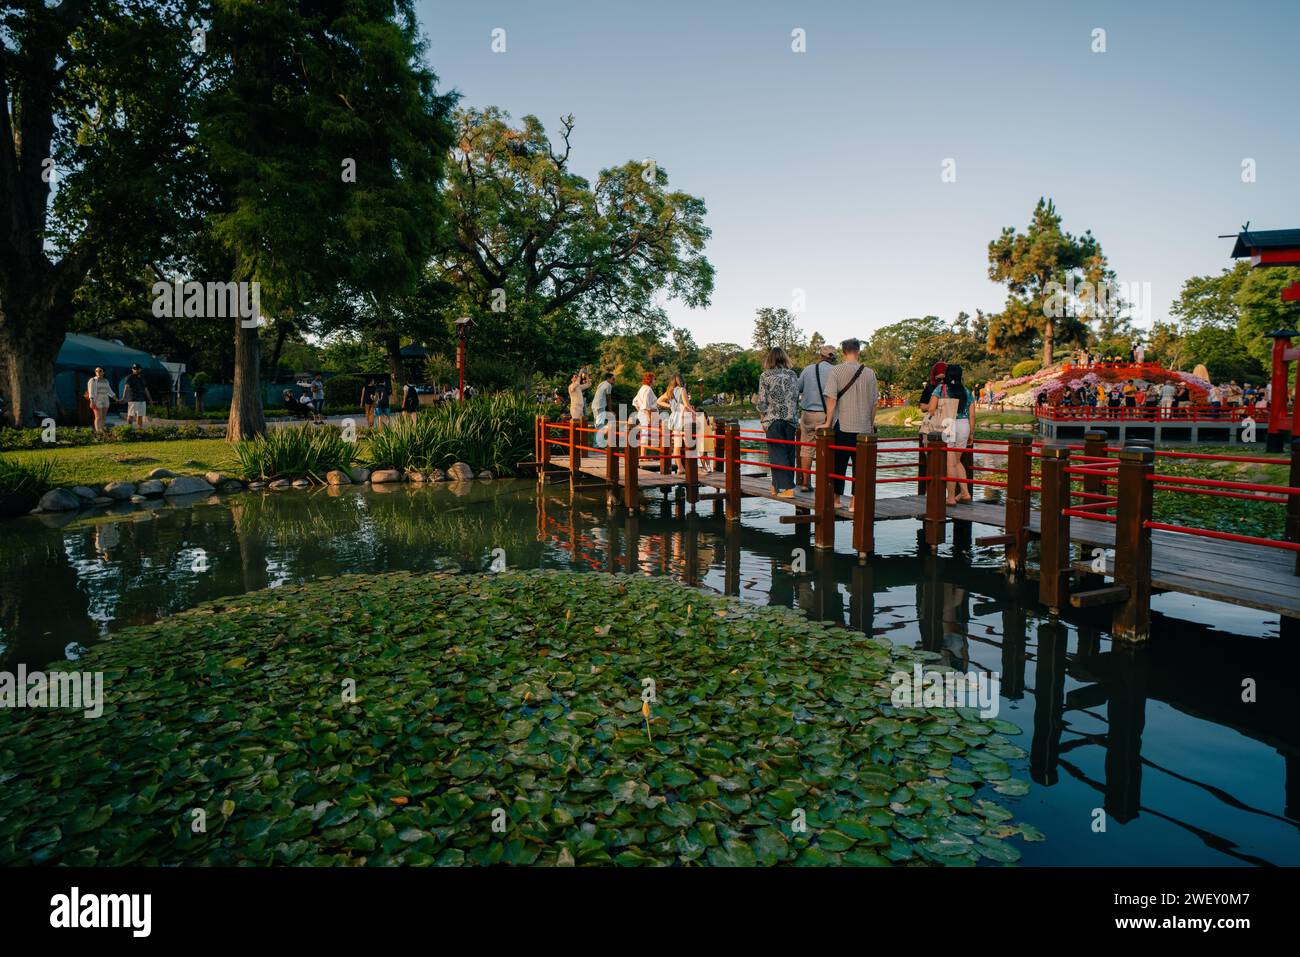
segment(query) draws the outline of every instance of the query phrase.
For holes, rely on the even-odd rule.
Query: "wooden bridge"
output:
[[[1083,444],[1036,443],[1026,434],[1002,440],[977,439],[962,455],[965,479],[948,475],[949,450],[940,433],[894,440],[860,435],[854,447],[836,446],[832,429],[819,430],[815,443],[787,443],[812,449],[814,468],[775,466],[752,457],[774,443],[757,430],[743,430],[736,421],[718,423],[712,432],[678,434],[684,451],[674,456],[663,427],[643,427],[612,421],[597,430],[572,419],[554,423],[539,415],[534,432],[538,477],[594,478],[629,509],[639,509],[646,488],[680,496],[693,506],[710,501],[717,516],[738,523],[743,498],[767,498],[793,508],[780,522],[811,525],[817,549],[834,549],[836,522],[852,523],[852,547],[862,562],[874,552],[875,523],[898,519],[920,520],[931,550],[944,543],[949,520],[1002,528],[1004,533],[977,539],[975,544],[1004,546],[1009,573],[1025,574],[1030,541],[1038,541],[1039,598],[1055,614],[1063,607],[1112,606],[1114,636],[1120,640],[1145,641],[1149,632],[1152,594],[1164,591],[1182,592],[1300,620],[1300,439],[1292,443],[1288,486],[1279,486],[1159,474],[1155,464],[1161,456],[1284,465],[1286,458],[1156,451],[1148,443],[1109,448],[1105,432],[1088,431]],[[1152,506],[1156,491],[1232,498],[1276,505],[1286,510],[1285,537],[1277,540],[1153,521]],[[945,492],[948,483],[1002,489],[1002,502],[946,503]],[[774,495],[768,473],[783,467],[813,484],[791,498]],[[852,483],[854,493],[850,504],[834,507],[832,482],[838,478]],[[1107,586],[1070,593],[1074,574],[1111,579]],[[836,453],[852,462],[852,475],[834,472]],[[1004,459],[1003,468],[975,464],[975,455]]]

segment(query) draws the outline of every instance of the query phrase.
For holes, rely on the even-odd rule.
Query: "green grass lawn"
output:
[[[231,471],[236,463],[233,447],[223,439],[197,439],[190,440],[108,444],[76,447],[17,451],[6,453],[6,458],[19,463],[29,464],[48,459],[54,464],[52,480],[56,486],[101,485],[113,481],[138,481],[144,479],[152,469],[163,467],[179,473],[201,473],[210,470]]]

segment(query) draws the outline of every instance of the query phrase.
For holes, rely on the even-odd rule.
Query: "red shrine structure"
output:
[[[1300,374],[1298,374],[1290,413],[1287,405],[1289,366],[1293,362],[1300,366],[1300,346],[1292,345],[1300,336],[1295,328],[1283,327],[1265,335],[1273,340],[1267,447],[1268,452],[1282,452],[1291,436],[1300,437]],[[1258,231],[1246,227],[1238,234],[1232,254],[1233,258],[1250,257],[1253,268],[1300,266],[1300,229]],[[1283,301],[1300,303],[1300,282],[1294,282],[1282,290]]]

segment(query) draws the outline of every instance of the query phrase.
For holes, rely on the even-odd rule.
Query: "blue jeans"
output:
[[[766,437],[785,441],[767,444],[767,452],[770,465],[792,467],[796,465],[798,446],[791,444],[797,437],[797,427],[795,422],[777,419],[765,426]],[[772,467],[772,484],[778,492],[794,488],[796,473],[787,468]]]

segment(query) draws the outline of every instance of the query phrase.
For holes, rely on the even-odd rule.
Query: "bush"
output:
[[[1041,361],[1037,359],[1025,359],[1015,364],[1012,369],[1012,377],[1015,378],[1031,375],[1039,371],[1042,367]]]
[[[435,468],[444,468],[458,461],[466,462],[476,470],[488,469],[495,474],[514,474],[520,462],[532,458],[532,427],[540,408],[531,397],[517,393],[500,393],[488,396],[478,396],[461,403],[445,403],[421,412],[414,420],[398,419],[388,426],[368,433],[366,456],[373,467],[425,471]]]
[[[341,430],[334,427],[302,425],[279,428],[264,436],[238,443],[235,450],[241,475],[246,480],[310,477],[323,484],[325,474],[332,469],[347,470],[355,461],[356,445],[343,439]]]
[[[325,392],[325,402],[327,406],[343,406],[350,410],[354,411],[360,408],[360,400],[361,391],[367,381],[364,377],[353,375],[342,375],[329,378],[324,382]]]
[[[149,426],[138,429],[127,426],[119,426],[100,433],[85,427],[58,427],[55,434],[56,441],[52,443],[43,442],[43,430],[39,428],[11,430],[0,430],[0,451],[12,451],[42,448],[75,447],[99,444],[184,440],[212,437],[213,433],[198,426]]]

